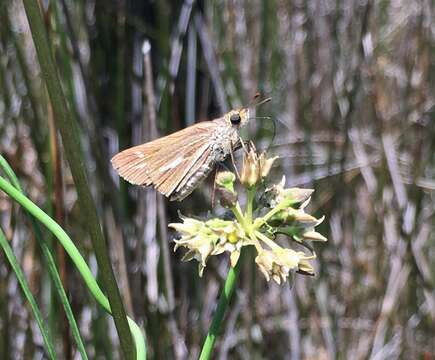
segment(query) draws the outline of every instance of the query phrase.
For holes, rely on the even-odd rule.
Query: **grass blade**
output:
[[[37,323],[41,331],[42,336],[50,359],[56,359],[56,354],[54,348],[54,344],[52,338],[46,325],[44,322],[42,315],[34,298],[30,290],[29,286],[22,270],[14,253],[2,230],[0,228],[0,245],[3,249],[5,253],[7,259],[16,275],[18,281],[25,296],[31,307],[31,309],[35,317]]]
[[[42,235],[42,232],[38,224],[32,216],[30,219],[34,232],[36,238],[41,247],[48,266],[48,271],[50,274],[54,283],[55,288],[58,294],[64,309],[71,329],[72,334],[75,340],[82,359],[88,359],[83,342],[69,302],[61,281],[60,276],[57,270],[55,262],[47,244]],[[24,195],[25,194],[21,187],[19,181],[14,172],[2,155],[0,155],[0,167],[8,177],[14,187]]]
[[[125,310],[122,302],[119,289],[116,282],[108,254],[107,248],[99,222],[96,207],[89,187],[76,124],[67,104],[58,73],[50,50],[46,32],[38,2],[31,0],[23,0],[25,10],[31,31],[43,76],[50,98],[57,126],[61,134],[66,155],[76,187],[81,211],[86,221],[92,242],[102,280],[109,299],[122,351],[126,359],[133,359],[135,351],[128,326]]]
[[[2,177],[0,177],[0,189],[11,197],[28,211],[33,216],[51,231],[60,242],[80,273],[87,286],[96,300],[108,313],[112,314],[109,301],[102,291],[98,284],[94,278],[91,271],[85,261],[76,247],[65,231],[49,216],[29,199]],[[136,346],[136,359],[146,359],[146,348],[144,338],[140,328],[131,318],[127,317],[128,324]]]

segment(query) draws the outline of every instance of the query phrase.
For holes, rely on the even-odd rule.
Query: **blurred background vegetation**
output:
[[[309,212],[327,219],[317,230],[329,238],[329,242],[317,246],[316,277],[296,277],[290,287],[267,283],[250,260],[244,262],[240,282],[215,352],[215,359],[433,358],[435,354],[435,272],[434,199],[435,179],[435,8],[432,1],[380,0],[321,0],[317,1],[247,0],[220,1],[42,0],[41,5],[52,50],[80,136],[91,187],[127,313],[145,328],[150,359],[197,358],[228,268],[228,258],[213,259],[199,279],[196,264],[180,262],[181,253],[173,254],[168,222],[178,220],[178,213],[206,216],[211,207],[212,187],[209,180],[182,203],[170,203],[153,192],[121,182],[108,161],[117,151],[215,116],[247,103],[257,91],[274,99],[258,111],[273,120],[261,119],[250,123],[247,138],[280,157],[274,169],[277,181],[284,172],[288,185],[316,189]],[[20,0],[0,1],[0,152],[9,161],[31,198],[66,229],[96,274],[96,261],[61,144],[22,5]],[[31,227],[22,211],[0,192],[0,225],[7,236],[58,342],[58,352],[67,360],[78,356]],[[44,351],[41,335],[14,276],[2,253],[0,267],[0,358],[40,358]],[[92,301],[77,272],[53,238],[52,247],[90,358],[119,359],[119,344],[113,321]]]

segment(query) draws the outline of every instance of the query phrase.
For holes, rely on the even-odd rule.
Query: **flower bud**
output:
[[[278,157],[266,158],[265,154],[263,153],[258,156],[258,155],[252,146],[248,153],[244,155],[242,171],[240,176],[240,180],[243,185],[247,187],[252,187],[264,179],[269,173],[273,163]]]
[[[289,207],[277,213],[273,216],[269,222],[272,224],[285,225],[297,225],[302,228],[313,227],[319,225],[319,220],[315,218],[315,217],[311,215],[306,213],[302,210]]]
[[[237,201],[237,193],[233,191],[231,191],[225,188],[220,187],[216,189],[219,197],[220,203],[224,208],[231,208],[235,206]]]
[[[266,158],[265,153],[262,153],[259,157],[260,168],[260,172],[261,178],[266,178],[269,173],[275,160],[279,157],[277,156],[276,156],[272,158]]]
[[[241,184],[245,186],[250,187],[256,185],[260,177],[260,169],[258,160],[257,155],[252,148],[243,158],[243,165],[240,177]]]
[[[283,201],[288,201],[289,205],[304,208],[309,202],[311,195],[314,191],[313,189],[293,188],[284,188],[285,182],[285,178],[284,176],[281,182],[265,190],[264,201],[271,209],[276,206]]]
[[[299,262],[298,267],[298,273],[304,275],[314,276],[314,269],[310,263],[305,259],[301,259]]]
[[[326,242],[327,240],[328,239],[321,234],[313,230],[312,230],[304,233],[303,236],[304,240],[319,241]]]
[[[222,171],[224,172],[219,172],[216,177],[216,185],[221,188],[224,188],[230,191],[234,192],[234,183],[236,179],[236,178],[235,174],[229,171]]]

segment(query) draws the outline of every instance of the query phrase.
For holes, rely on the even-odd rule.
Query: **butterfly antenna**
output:
[[[248,108],[254,106],[255,106],[255,100],[256,102],[261,95],[259,92],[255,92],[257,93],[255,94],[247,105],[246,107]]]
[[[252,107],[256,107],[260,105],[268,102],[271,101],[271,97],[263,99],[264,100],[259,100],[261,96],[260,92],[257,92],[253,97],[249,103],[248,103],[246,107],[248,108]]]
[[[276,136],[276,124],[275,119],[271,118],[270,118],[272,121],[273,127],[273,131],[271,140],[269,144],[266,149],[266,152],[268,152],[273,144]]]
[[[259,107],[258,106],[268,102],[272,100],[272,98],[270,97],[268,98],[266,98],[262,100],[255,104],[254,105],[255,107]]]

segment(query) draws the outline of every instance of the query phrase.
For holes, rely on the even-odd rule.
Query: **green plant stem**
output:
[[[254,202],[256,191],[256,186],[254,186],[247,189],[247,194],[246,213],[246,218],[248,223],[251,224],[252,222],[253,214],[253,210]]]
[[[44,322],[42,315],[31,292],[28,284],[26,280],[23,272],[14,253],[2,230],[0,228],[0,245],[3,249],[8,260],[12,268],[15,273],[22,290],[30,305],[32,311],[35,317],[37,323],[40,329],[43,340],[46,347],[49,358],[53,360],[57,358],[54,348],[54,343],[52,339],[48,329]]]
[[[239,276],[243,253],[242,253],[241,257],[234,268],[230,267],[224,286],[223,290],[221,293],[215,313],[201,352],[199,360],[205,360],[210,359],[214,345],[224,317],[225,312],[228,306],[233,293],[235,288],[236,282]]]
[[[104,287],[107,292],[114,320],[123,354],[128,359],[134,359],[135,351],[128,326],[125,311],[111,265],[106,245],[99,222],[95,205],[90,190],[86,175],[86,171],[79,139],[77,126],[71,113],[65,97],[57,70],[50,51],[47,35],[37,0],[23,0],[25,10],[31,31],[43,77],[45,81],[53,109],[57,126],[60,131],[65,152],[76,187],[81,212],[86,221],[90,235]]]
[[[268,245],[272,250],[275,249],[280,249],[281,247],[274,242],[274,241],[270,239],[266,236],[260,232],[259,231],[255,231],[255,237],[259,239]]]
[[[71,258],[93,296],[97,301],[107,312],[111,314],[111,307],[109,301],[104,294],[95,280],[90,269],[70,238],[62,228],[51,218],[35,204],[25,196],[11,184],[7,182],[4,178],[0,177],[0,189],[10,196],[22,206],[33,216],[51,231],[61,243],[65,250]],[[146,350],[145,343],[140,327],[131,319],[127,317],[128,325],[136,345],[136,358],[141,360],[146,359]]]
[[[243,215],[241,208],[239,203],[237,201],[236,205],[231,208],[231,209],[237,220],[242,226],[246,231],[247,226],[245,218]]]
[[[56,290],[63,306],[69,324],[78,349],[83,360],[88,359],[82,339],[70,305],[66,293],[64,289],[52,255],[48,246],[42,235],[39,225],[33,217],[30,217],[31,224],[34,230],[35,237],[40,245],[48,267],[48,271],[52,278]],[[2,155],[0,155],[0,167],[8,177],[13,186],[24,195],[25,194],[14,172]]]
[[[266,214],[261,218],[256,219],[254,222],[253,226],[255,230],[259,229],[263,225],[278,212],[296,203],[297,202],[293,201],[283,200]]]

